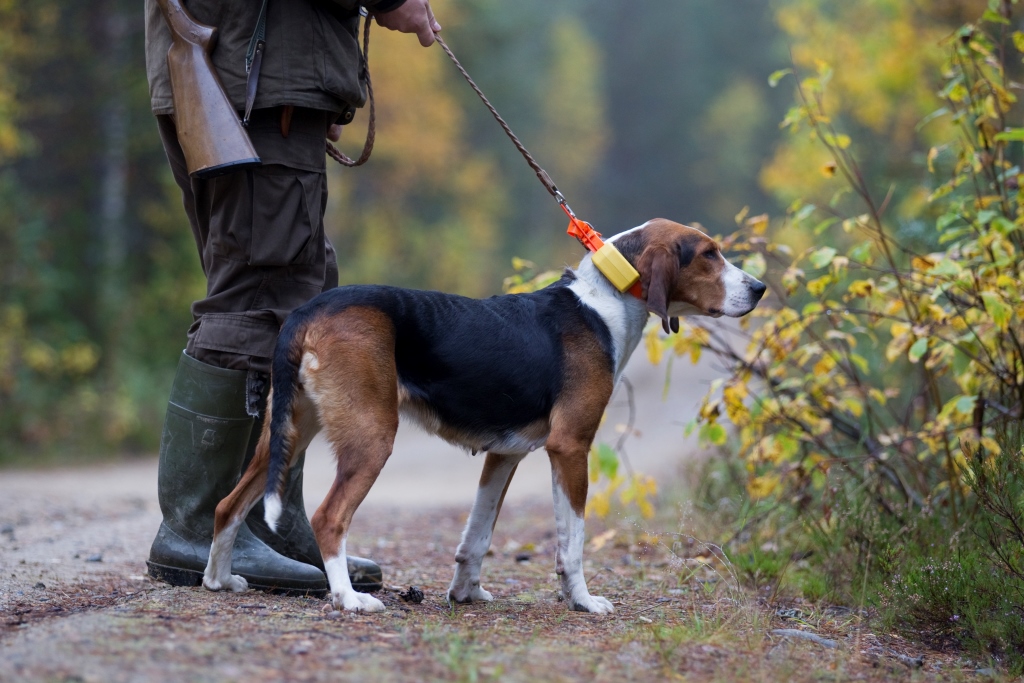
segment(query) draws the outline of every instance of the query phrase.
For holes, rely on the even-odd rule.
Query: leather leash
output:
[[[435,39],[451,60],[503,129],[507,135],[529,165],[535,172],[542,185],[561,205],[565,205],[565,199],[558,190],[549,174],[539,165],[474,81],[439,34],[435,34]]]
[[[593,263],[604,276],[621,292],[629,292],[638,299],[643,299],[639,273],[611,243],[605,243],[598,232],[588,223],[578,218],[548,173],[539,165],[474,81],[439,34],[435,34],[435,39],[517,148],[545,188],[556,200],[569,219],[568,234],[574,237],[586,248],[593,253]],[[355,161],[337,149],[330,141],[326,141],[326,150],[329,156],[345,166],[352,167],[362,165],[370,158],[375,138],[375,104],[368,64],[369,36],[372,20],[362,7],[360,11],[364,18],[363,46],[361,58],[361,75],[366,81],[370,110],[366,141],[360,157]]]
[[[357,159],[353,160],[342,152],[329,141],[326,141],[326,153],[339,163],[348,167],[355,167],[364,164],[370,157],[375,139],[375,102],[368,64],[368,55],[370,28],[373,19],[368,16],[365,8],[360,8],[360,14],[364,17],[363,47],[361,57],[361,78],[365,79],[369,103],[369,117],[367,135],[361,155]]]
[[[366,140],[361,154],[358,159],[353,160],[338,149],[328,140],[326,144],[326,153],[341,164],[350,167],[360,166],[368,160],[371,154],[375,139],[375,104],[368,64],[368,53],[370,26],[372,22],[365,8],[360,7],[359,12],[364,21],[363,46],[360,57],[360,78],[366,81],[369,104],[369,120]],[[246,98],[242,125],[247,127],[255,101],[265,44],[266,22],[268,0],[263,0],[257,21],[257,25],[249,43],[245,60],[245,68],[247,76],[246,87]],[[281,128],[283,136],[287,137],[291,118],[291,107],[287,106],[282,113]]]
[[[588,223],[579,219],[568,204],[548,173],[539,165],[474,81],[439,34],[435,33],[435,39],[442,48],[471,87],[494,117],[548,192],[553,196],[570,220],[567,233],[577,239],[590,251],[594,253],[593,260],[595,265],[621,293],[627,291],[642,300],[642,288],[637,271],[615,248],[612,244],[603,242],[601,235]]]

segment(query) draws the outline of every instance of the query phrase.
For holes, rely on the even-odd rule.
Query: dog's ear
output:
[[[676,286],[680,268],[679,259],[674,253],[663,247],[649,247],[641,256],[638,263],[645,301],[648,311],[661,317],[666,333],[671,328],[678,331],[678,320],[674,318],[670,319],[668,312],[671,294]]]

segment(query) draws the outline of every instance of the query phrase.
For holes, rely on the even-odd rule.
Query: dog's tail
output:
[[[303,339],[305,335],[306,323],[304,317],[292,315],[286,321],[281,330],[276,346],[272,363],[269,458],[264,499],[264,518],[269,528],[274,531],[282,511],[282,500],[291,460],[289,456],[297,436],[292,420],[293,406],[297,389]]]

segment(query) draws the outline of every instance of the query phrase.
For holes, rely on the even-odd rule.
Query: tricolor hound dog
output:
[[[429,432],[474,452],[487,451],[476,499],[456,553],[457,568],[447,595],[452,602],[491,601],[493,596],[480,586],[481,561],[490,544],[493,528],[512,475],[526,454],[544,445],[551,461],[557,537],[556,568],[565,598],[572,609],[596,613],[612,613],[611,602],[588,592],[583,573],[584,511],[588,486],[588,453],[616,381],[641,338],[650,311],[676,329],[678,315],[741,316],[755,308],[766,286],[724,259],[716,243],[700,231],[660,218],[611,238],[617,248],[640,273],[644,300],[617,291],[596,269],[589,255],[557,282],[537,292],[476,300],[448,294],[380,286],[347,286],[325,292],[293,312],[282,328],[273,360],[269,413],[253,460],[236,488],[217,506],[214,537],[203,583],[208,590],[246,590],[246,580],[230,573],[232,548],[239,525],[260,496],[264,496],[266,522],[273,529],[281,510],[282,488],[292,461],[322,428],[337,458],[337,478],[312,520],[336,609],[371,612],[385,609],[377,598],[353,591],[347,570],[346,539],[352,517],[391,454],[400,414],[413,419]]]

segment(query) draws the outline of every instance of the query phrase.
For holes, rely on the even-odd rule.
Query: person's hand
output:
[[[406,0],[401,6],[394,10],[384,13],[374,15],[375,20],[380,26],[403,33],[412,33],[416,34],[422,46],[428,47],[434,43],[434,33],[441,31],[441,27],[434,17],[428,0]]]
[[[340,138],[342,131],[342,126],[339,124],[331,124],[327,133],[327,138],[332,142],[337,142]]]

